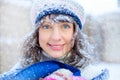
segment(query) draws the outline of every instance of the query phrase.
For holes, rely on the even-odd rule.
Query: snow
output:
[[[110,77],[109,80],[120,80],[119,76],[120,78],[120,64],[118,63],[110,63],[102,62],[97,66],[99,66],[107,68],[109,71],[110,76],[108,77]],[[98,68],[99,68],[100,67],[98,67]]]
[[[95,15],[98,15],[106,13],[113,11],[118,11],[118,9],[117,0],[75,0],[76,2],[81,3],[82,6],[83,4],[83,8],[84,7],[86,12],[91,13]],[[4,2],[7,2],[15,4],[21,6],[31,6],[31,5],[34,0],[4,0]]]
[[[118,9],[117,0],[76,0],[77,2],[82,4],[85,9],[85,10],[87,13],[91,13],[95,15],[99,15],[110,12],[114,11],[118,11]]]
[[[3,0],[3,2],[10,3],[15,5],[28,7],[31,6],[32,2],[31,0]]]
[[[116,0],[103,0],[105,1],[101,0],[103,1],[99,0],[100,1],[96,0],[97,1],[93,0],[88,0],[90,1],[86,0],[80,0],[83,1],[83,4],[87,12],[94,14],[103,14],[103,12],[108,12],[112,11],[117,10]],[[116,63],[110,63],[102,62],[98,65],[102,67],[106,67],[108,70],[109,68],[110,78],[109,80],[120,80],[119,76],[120,78],[120,64]],[[32,1],[28,0],[4,0],[5,2],[9,2],[13,4],[15,4],[21,6],[30,6]],[[77,0],[75,0],[79,2],[81,1]],[[97,5],[97,10],[96,8]],[[105,5],[107,6],[104,6]],[[9,44],[9,41],[8,42]]]

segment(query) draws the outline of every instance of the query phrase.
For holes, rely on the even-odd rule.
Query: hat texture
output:
[[[81,30],[85,20],[85,15],[83,7],[78,3],[74,2],[76,1],[68,0],[35,0],[33,4],[33,6],[31,10],[31,18],[33,25],[34,25],[40,21],[43,17],[48,15],[51,14],[62,14],[71,16],[76,22],[79,26]]]

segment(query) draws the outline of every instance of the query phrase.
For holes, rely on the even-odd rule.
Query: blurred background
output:
[[[83,5],[87,14],[86,21],[83,30],[88,36],[89,41],[95,46],[95,49],[96,61],[100,62],[100,65],[106,67],[110,70],[110,80],[119,80],[120,72],[119,70],[120,68],[120,26],[120,0],[74,0]],[[32,29],[32,25],[30,21],[30,12],[31,6],[33,2],[32,0],[0,0],[0,73],[6,72],[7,71],[11,69],[19,60],[21,56],[21,52],[20,51],[24,38]]]

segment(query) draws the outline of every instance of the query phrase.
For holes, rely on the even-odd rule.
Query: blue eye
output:
[[[51,28],[50,27],[49,25],[45,25],[43,26],[42,27],[42,28],[47,29]]]
[[[70,26],[66,24],[65,25],[64,23],[63,28],[67,29],[71,27]]]

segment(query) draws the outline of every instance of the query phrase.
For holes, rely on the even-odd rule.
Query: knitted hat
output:
[[[51,14],[63,14],[71,16],[76,22],[79,26],[79,27],[81,30],[85,20],[85,16],[84,11],[81,5],[77,3],[76,4],[74,0],[74,2],[71,0],[35,0],[35,1],[32,8],[31,13],[31,18],[33,25],[34,25],[40,21],[43,17],[48,15]]]

